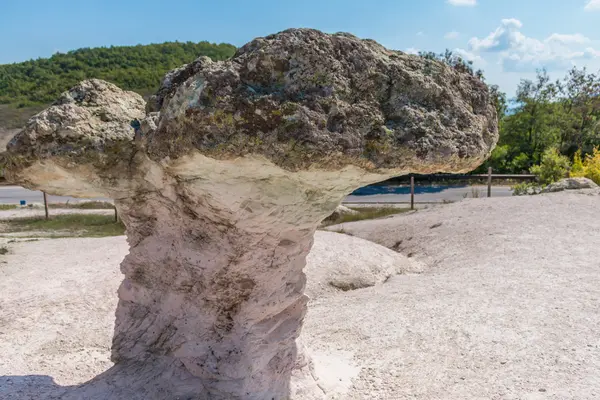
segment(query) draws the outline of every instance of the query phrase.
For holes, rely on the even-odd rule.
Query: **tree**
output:
[[[588,72],[585,68],[580,70],[574,67],[559,85],[562,97],[562,110],[565,116],[561,121],[562,132],[560,142],[560,148],[566,153],[571,155],[579,149],[585,149],[588,154],[594,147],[598,145],[600,133],[598,123],[600,115],[600,76]]]
[[[515,102],[515,112],[506,117],[501,127],[500,138],[500,144],[509,145],[509,158],[520,157],[522,162],[525,157],[531,165],[539,162],[545,150],[555,145],[560,134],[558,127],[555,122],[555,103],[559,90],[556,84],[551,82],[546,70],[539,70],[535,80],[522,80],[518,87]],[[521,163],[520,167],[526,166]]]
[[[557,181],[567,176],[570,168],[570,163],[568,158],[562,155],[555,149],[550,148],[544,151],[540,165],[533,166],[530,171],[537,176],[540,183],[546,185]]]

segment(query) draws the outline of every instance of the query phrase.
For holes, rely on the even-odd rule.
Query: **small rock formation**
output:
[[[558,192],[568,190],[594,189],[596,189],[599,187],[596,183],[591,180],[587,178],[580,177],[578,178],[566,178],[554,183],[550,184],[546,188],[542,190],[542,193],[547,193]]]
[[[339,233],[323,231],[317,231],[315,235],[315,242],[308,256],[305,272],[311,281],[306,293],[312,298],[317,297],[323,292],[341,290],[345,291],[358,289],[382,284],[393,276],[401,273],[418,271],[420,266],[413,264],[412,260],[403,255],[375,243],[359,238]]]
[[[127,229],[130,252],[120,266],[125,278],[120,288],[112,350],[113,368],[82,387],[81,398],[95,398],[109,390],[113,398],[144,399],[286,399],[292,397],[291,377],[310,381],[309,361],[297,343],[307,306],[303,268],[319,222],[332,213],[344,197],[358,187],[407,173],[462,172],[476,168],[489,154],[497,140],[497,117],[486,86],[480,80],[436,61],[385,49],[372,40],[361,40],[349,34],[330,35],[307,29],[292,29],[247,43],[229,61],[213,62],[205,57],[169,73],[145,109],[140,97],[98,80],[85,81],[68,92],[47,110],[32,118],[25,129],[14,138],[4,156],[8,179],[28,187],[62,195],[112,197]],[[322,396],[322,390],[304,386],[299,397]]]
[[[333,213],[323,220],[323,222],[333,223],[341,219],[343,216],[348,215],[355,215],[359,214],[359,212],[351,209],[342,205],[340,205],[336,207],[336,209],[332,212]]]

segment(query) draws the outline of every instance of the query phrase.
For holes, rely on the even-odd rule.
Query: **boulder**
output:
[[[408,173],[463,172],[477,167],[489,154],[498,139],[497,115],[486,85],[477,78],[442,63],[388,50],[371,40],[362,40],[348,34],[325,34],[311,29],[293,29],[255,40],[240,48],[232,59],[216,63],[205,57],[168,74],[139,124],[127,124],[127,119],[138,119],[144,107],[137,97],[100,81],[85,81],[71,90],[47,110],[38,115],[13,139],[5,156],[8,180],[52,194],[112,197],[126,227],[130,250],[120,266],[125,277],[120,287],[112,349],[113,368],[82,387],[78,398],[97,398],[100,387],[109,388],[112,398],[145,399],[280,399],[294,397],[291,377],[311,380],[309,358],[297,343],[307,306],[304,267],[317,225],[334,211],[344,197],[359,187]],[[318,396],[323,395],[316,383],[309,388]]]
[[[598,185],[591,180],[587,178],[580,177],[578,178],[566,178],[554,183],[550,184],[546,188],[542,190],[542,193],[547,193],[558,192],[567,190],[598,189]]]
[[[375,243],[359,238],[339,233],[323,231],[316,231],[315,236],[315,241],[311,251],[307,257],[305,272],[308,278],[306,293],[312,300],[319,297],[326,293],[359,289],[382,284],[394,275],[409,272],[418,272],[420,267],[405,256]]]

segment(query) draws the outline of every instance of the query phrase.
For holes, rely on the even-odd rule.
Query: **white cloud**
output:
[[[588,58],[600,58],[600,51],[594,49],[590,47],[589,47],[584,50],[584,55]]]
[[[589,0],[585,8],[586,11],[600,11],[600,0]]]
[[[446,32],[445,39],[452,40],[458,39],[460,37],[460,33],[456,31],[452,31],[447,33]]]
[[[599,56],[597,51],[590,47],[583,49],[582,45],[589,43],[590,39],[580,34],[560,34],[556,33],[543,40],[525,36],[521,31],[523,25],[518,19],[504,19],[496,30],[486,37],[481,39],[474,37],[469,42],[469,48],[473,53],[486,52],[500,53],[500,63],[505,71],[517,71],[521,72],[543,67],[549,70],[567,68],[575,65],[578,60],[595,58]]]
[[[547,43],[552,41],[564,44],[584,44],[590,42],[590,39],[579,33],[575,34],[560,34],[554,33],[546,39]]]
[[[410,47],[412,48],[408,48],[404,51],[409,54],[413,54],[417,55],[419,54],[419,50],[415,48],[414,48]]]
[[[477,0],[447,0],[447,4],[448,3],[454,6],[476,6],[477,4]],[[591,0],[594,1],[598,1],[596,0]]]
[[[422,31],[418,31],[420,32],[417,32],[416,36],[425,36],[425,33]]]
[[[521,42],[526,38],[518,31],[522,27],[522,23],[516,19],[503,19],[500,26],[486,37],[482,39],[474,37],[469,42],[469,46],[472,51],[501,51],[508,50],[513,44]]]
[[[484,67],[487,63],[484,58],[474,53],[464,49],[459,48],[455,48],[452,52],[458,55],[464,59],[468,61],[471,61],[479,67]]]

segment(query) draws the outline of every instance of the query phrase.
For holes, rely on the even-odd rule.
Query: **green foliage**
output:
[[[585,170],[581,155],[581,150],[579,150],[575,153],[574,157],[573,164],[571,168],[570,176],[575,177],[581,177],[585,176]]]
[[[541,184],[546,185],[557,181],[567,176],[570,168],[570,162],[568,158],[562,155],[555,149],[547,149],[543,154],[541,163],[532,167],[530,171],[538,177],[538,180]]]
[[[170,42],[161,44],[94,48],[85,48],[65,53],[57,53],[50,58],[33,60],[20,63],[0,65],[0,103],[9,104],[17,108],[28,107],[52,102],[63,92],[84,79],[97,78],[109,81],[126,90],[132,90],[144,95],[155,92],[164,74],[168,71],[189,62],[202,55],[208,56],[215,60],[229,59],[237,49],[230,44],[214,44],[206,42],[195,43],[191,42]]]
[[[532,163],[528,155],[524,153],[521,153],[515,157],[511,160],[509,164],[511,171],[517,173],[523,173],[529,171]]]
[[[541,162],[544,152],[554,147],[563,155],[576,160],[575,153],[578,149],[582,149],[583,154],[591,154],[594,148],[600,146],[600,74],[589,73],[584,69],[573,68],[563,80],[552,82],[545,70],[540,70],[534,80],[521,80],[511,111],[503,115],[502,110],[506,111],[506,97],[497,97],[496,107],[499,111],[500,125],[500,136],[498,147],[479,172],[483,172],[490,166],[498,173],[521,173],[528,170],[531,166]],[[580,165],[575,163],[574,167],[576,175]]]
[[[440,61],[450,66],[460,72],[467,73],[474,76],[483,81],[484,80],[483,71],[479,70],[475,71],[473,68],[473,62],[465,59],[448,49],[444,53],[424,52],[419,52],[419,56],[420,56],[428,60],[433,60]],[[425,72],[431,73],[431,68]]]
[[[584,177],[590,179],[596,183],[600,185],[600,148],[593,148],[592,154],[588,154],[582,162],[581,155],[581,151],[577,151],[574,158],[573,168],[572,168],[570,176],[573,177]]]

